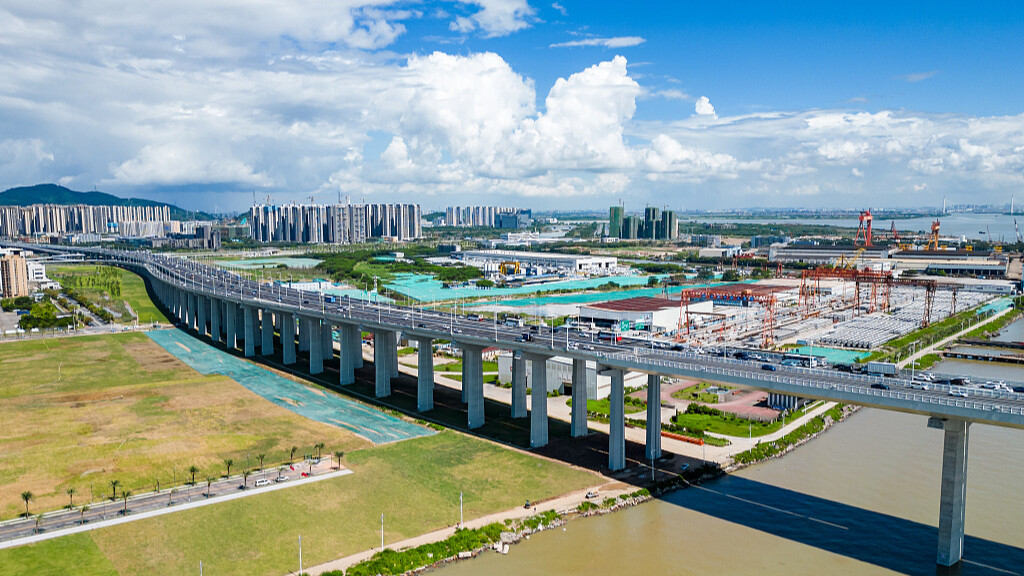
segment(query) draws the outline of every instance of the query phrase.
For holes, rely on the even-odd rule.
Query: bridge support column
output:
[[[257,309],[246,306],[242,308],[243,321],[244,325],[244,356],[248,358],[255,356],[255,345],[257,328],[256,323],[258,322],[257,313]]]
[[[432,410],[434,406],[434,400],[433,396],[434,388],[434,375],[432,339],[428,338],[419,338],[418,342],[417,381],[417,411],[422,412]]]
[[[468,429],[475,429],[483,426],[485,422],[482,365],[482,355],[483,347],[470,345],[460,344],[462,351],[462,385],[467,399]]]
[[[291,313],[281,313],[281,328],[280,335],[282,351],[283,364],[290,365],[296,363],[296,324],[294,315]]]
[[[246,337],[245,326],[245,317],[246,311],[245,307],[240,304],[235,306],[237,319],[235,326],[236,326],[236,341],[242,340]]]
[[[334,340],[333,336],[334,326],[329,322],[325,320],[321,322],[321,336],[320,340],[322,347],[322,360],[325,364],[334,360]]]
[[[388,356],[390,376],[395,379],[400,375],[399,368],[397,351],[398,345],[398,331],[390,331],[388,334]]]
[[[303,329],[307,335],[307,340],[310,344],[309,349],[309,370],[310,374],[319,374],[323,372],[323,347],[321,343],[321,320],[314,318],[302,318],[300,321]]]
[[[572,368],[572,397],[571,420],[571,436],[576,437],[584,436],[588,434],[587,421],[587,391],[586,387],[587,373],[586,359],[574,358]]]
[[[220,300],[213,298],[211,300],[210,313],[210,335],[213,342],[220,342],[222,338],[222,320],[223,304]]]
[[[261,312],[260,326],[261,330],[261,354],[264,356],[272,356],[274,352],[273,348],[274,325],[272,320],[273,312],[264,308]]]
[[[196,329],[196,316],[195,295],[186,292],[186,301],[187,309],[186,324],[187,328],[194,330]]]
[[[526,360],[522,352],[513,351],[512,364],[511,368],[512,386],[511,418],[527,418],[527,379]]]
[[[170,303],[170,309],[173,317],[179,321],[181,320],[182,309],[181,304],[182,300],[179,291],[168,286],[168,295]]]
[[[545,447],[548,443],[547,387],[547,357],[539,355],[529,354],[532,367],[531,412],[531,448]]]
[[[306,352],[310,351],[310,344],[312,339],[308,324],[303,321],[300,315],[298,324],[299,338],[298,350],[301,352]]]
[[[941,426],[931,418],[928,425],[944,429],[943,460],[940,494],[940,506],[937,563],[942,566],[953,566],[960,562],[963,554],[966,487],[967,477],[968,443],[970,422],[957,419],[948,419],[941,422]]]
[[[207,313],[209,302],[205,296],[199,295],[196,296],[197,304],[197,322],[198,332],[200,336],[205,336],[207,333]]]
[[[625,466],[625,430],[624,407],[624,372],[620,369],[609,369],[611,380],[609,434],[609,469],[613,471],[622,470]]]
[[[236,305],[232,302],[224,302],[225,322],[225,333],[226,337],[225,344],[228,349],[233,351],[237,346],[237,328],[238,318]]]
[[[396,350],[388,345],[390,338],[390,332],[381,330],[374,332],[375,397],[386,397],[391,395],[391,377],[390,360],[389,355],[395,354]]]
[[[354,349],[352,341],[354,339],[358,340],[359,335],[357,326],[343,324],[338,326],[340,343],[339,360],[339,381],[340,385],[349,385],[355,382],[354,374],[355,364],[352,350]]]
[[[351,340],[351,353],[353,361],[353,365],[354,369],[360,369],[364,367],[363,358],[362,331],[359,325],[352,326],[354,332],[354,336]]]
[[[657,374],[650,374],[648,377],[647,400],[647,415],[646,458],[650,460],[660,458],[662,454],[661,445],[661,407],[660,403],[661,385],[661,376]]]
[[[179,304],[178,307],[178,317],[179,321],[187,327],[187,320],[188,316],[187,311],[187,306],[186,291],[178,289],[177,296]]]

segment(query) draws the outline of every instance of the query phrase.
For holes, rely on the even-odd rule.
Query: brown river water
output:
[[[564,528],[543,532],[512,548],[507,557],[488,551],[476,559],[453,564],[434,572],[442,576],[552,574],[591,576],[634,574],[728,575],[732,574],[785,575],[952,574],[975,575],[1024,574],[1024,431],[981,425],[972,425],[969,448],[965,559],[956,570],[937,569],[935,565],[941,458],[942,431],[926,428],[926,417],[866,409],[781,459],[754,466],[696,488],[675,492],[661,499],[612,514],[569,522]],[[1024,382],[1024,367],[946,360],[934,370]]]

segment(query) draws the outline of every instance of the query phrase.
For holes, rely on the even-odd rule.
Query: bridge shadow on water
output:
[[[1024,549],[967,535],[963,562],[956,566],[947,568],[935,565],[938,533],[937,527],[758,482],[733,475],[728,475],[704,485],[674,492],[663,497],[664,502],[783,538],[904,574],[954,576],[992,576],[1024,573]],[[822,574],[829,573],[823,566]]]

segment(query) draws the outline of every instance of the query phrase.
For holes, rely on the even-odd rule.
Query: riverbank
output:
[[[360,576],[366,574],[416,574],[458,561],[474,558],[488,550],[507,555],[510,547],[529,539],[531,534],[563,526],[571,520],[608,514],[636,506],[679,490],[690,488],[757,464],[780,458],[821,435],[859,410],[859,406],[837,405],[777,440],[767,443],[775,445],[789,437],[793,440],[770,455],[760,459],[734,463],[724,468],[711,464],[685,470],[679,475],[651,483],[648,487],[630,491],[632,487],[610,478],[607,484],[526,507],[521,507],[476,519],[460,527],[456,525],[393,544],[393,548],[372,550],[314,567],[307,571],[311,576]],[[410,565],[409,557],[430,560]],[[443,558],[434,554],[439,549],[447,552]],[[466,546],[461,549],[457,547],[460,542]],[[394,572],[388,568],[401,568]]]

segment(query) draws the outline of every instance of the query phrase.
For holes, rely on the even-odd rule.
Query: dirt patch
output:
[[[126,342],[123,347],[125,351],[137,364],[143,371],[151,372],[183,368],[184,364],[157,344],[148,339],[135,342]]]

